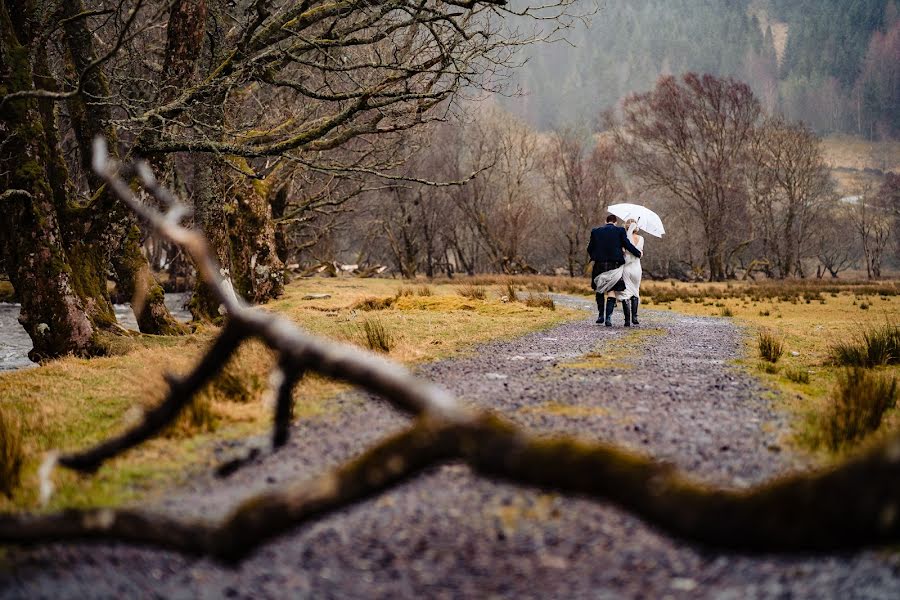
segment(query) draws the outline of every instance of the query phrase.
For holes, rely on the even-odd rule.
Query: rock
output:
[[[670,582],[670,587],[675,590],[689,592],[694,590],[698,585],[696,581],[690,578],[680,577],[674,577]]]
[[[331,298],[331,295],[326,293],[313,293],[311,294],[307,294],[302,297],[303,300],[310,300],[327,299]]]

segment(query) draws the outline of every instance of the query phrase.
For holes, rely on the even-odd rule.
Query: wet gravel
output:
[[[460,464],[442,466],[414,481],[283,536],[235,569],[163,552],[108,545],[71,545],[12,552],[0,564],[0,598],[217,598],[221,597],[410,598],[695,598],[900,598],[900,555],[884,551],[821,557],[795,557],[720,555],[689,547],[662,535],[625,512],[605,504],[482,480]],[[511,341],[490,343],[470,356],[423,366],[420,372],[452,390],[462,400],[497,410],[524,426],[550,433],[568,433],[620,443],[676,464],[698,478],[724,485],[745,486],[806,464],[783,446],[788,423],[770,407],[759,384],[730,365],[741,350],[740,331],[728,319],[688,317],[661,311],[642,311],[642,329],[657,330],[629,344],[620,339],[628,330],[595,326],[592,319],[571,323]],[[289,447],[220,482],[203,473],[162,501],[161,509],[213,519],[242,497],[282,481],[311,476],[346,459],[407,422],[380,401],[346,393],[333,413],[296,424]],[[617,366],[600,369],[569,367],[591,352],[610,356]],[[221,456],[241,449],[222,445]]]

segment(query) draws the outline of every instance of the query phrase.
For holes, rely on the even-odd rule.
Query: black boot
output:
[[[622,305],[624,316],[624,327],[631,327],[631,315],[630,304],[627,300],[623,300]]]
[[[598,309],[598,317],[596,321],[597,324],[602,324],[604,321],[605,297],[600,294],[596,294],[596,302]]]
[[[631,316],[633,325],[639,325],[638,319],[637,319],[639,300],[638,296],[634,296],[630,299],[631,305]]]
[[[615,309],[616,305],[616,298],[606,298],[605,317],[605,327],[612,327],[611,317]]]

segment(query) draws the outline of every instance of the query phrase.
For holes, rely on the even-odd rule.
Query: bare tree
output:
[[[848,235],[848,228],[852,227],[851,208],[844,206],[839,206],[826,210],[819,220],[813,239],[814,253],[820,264],[817,268],[817,277],[822,278],[826,272],[830,274],[832,278],[838,278],[840,272],[848,269],[857,263],[860,252],[860,245],[858,237],[854,235]]]
[[[555,131],[550,137],[549,143],[543,154],[542,167],[558,212],[558,223],[566,243],[566,263],[570,276],[583,275],[588,260],[584,252],[591,229],[603,221],[606,206],[613,203],[624,193],[624,189],[615,172],[615,154],[613,146],[609,142],[590,140],[586,142],[584,134],[571,129]]]
[[[53,102],[68,108],[84,159],[86,139],[98,133],[119,144],[113,153],[143,156],[191,193],[198,225],[203,227],[234,288],[253,301],[263,301],[280,293],[282,272],[270,204],[282,188],[265,181],[283,163],[323,173],[386,175],[378,140],[443,117],[459,89],[496,89],[498,74],[514,63],[518,46],[550,37],[572,22],[572,1],[562,0],[538,7],[488,0],[459,2],[398,0],[384,3],[279,0],[267,2],[129,0],[103,3],[99,9],[83,10],[81,2],[36,3],[32,0],[4,0],[3,84],[0,107],[11,140],[44,135],[40,154],[20,143],[4,145],[4,164],[21,165],[28,154],[42,157],[43,170],[27,182],[3,173],[5,188],[26,190],[15,201],[28,203],[37,184],[51,189],[53,214],[28,221],[29,206],[6,214],[6,228],[14,233],[45,225],[60,248],[54,267],[12,274],[17,292],[24,299],[26,326],[44,358],[74,350],[87,354],[103,352],[94,332],[117,330],[106,290],[106,274],[114,264],[123,288],[145,288],[146,305],[164,309],[158,285],[146,276],[146,261],[133,251],[140,238],[130,217],[99,193],[94,211],[70,210],[80,192],[89,197],[99,189],[88,180],[93,176],[80,165],[81,177],[65,177],[66,162],[60,152]],[[539,19],[549,25],[540,35],[519,35],[502,24],[509,14]],[[79,308],[69,316],[45,314],[60,303],[37,309],[35,299],[51,287],[65,296],[60,304]],[[191,306],[197,316],[220,317],[213,295],[201,287]],[[164,311],[138,315],[143,327],[163,331],[171,322]],[[32,130],[14,134],[23,109]],[[71,273],[69,287],[55,280],[54,271]],[[74,325],[81,311],[91,327]],[[85,232],[110,240],[105,248]],[[26,63],[18,64],[20,48],[27,48]],[[64,46],[65,52],[46,52]]]
[[[742,180],[749,149],[761,111],[759,103],[748,86],[732,79],[688,73],[679,81],[670,76],[662,77],[653,91],[628,97],[623,103],[621,119],[608,118],[614,129],[617,152],[630,172],[650,190],[663,190],[693,214],[703,228],[707,266],[710,280],[720,280],[726,277],[727,258],[751,241],[746,228],[746,188]]]
[[[870,187],[866,187],[861,194],[853,198],[849,212],[851,222],[859,238],[861,245],[866,266],[867,278],[872,279],[877,279],[881,277],[884,254],[889,245],[893,230],[894,221],[890,209],[881,202],[882,198]]]
[[[802,260],[812,252],[809,246],[819,218],[835,200],[833,185],[819,145],[819,138],[806,126],[799,123],[790,124],[780,118],[774,118],[762,123],[752,144],[751,164],[747,168],[752,171],[750,186],[752,203],[757,216],[754,222],[762,235],[764,256],[774,267],[778,276],[783,278],[802,274]]]
[[[492,268],[504,273],[526,272],[535,270],[528,264],[526,249],[541,223],[541,208],[537,198],[539,183],[536,171],[539,159],[538,137],[526,124],[495,109],[479,115],[465,131],[463,144],[467,155],[464,169],[478,169],[491,165],[490,169],[467,185],[453,189],[449,194],[464,217],[478,234],[478,240]]]

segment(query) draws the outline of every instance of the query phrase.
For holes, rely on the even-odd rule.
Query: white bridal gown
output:
[[[633,297],[639,297],[639,292],[642,275],[641,260],[637,257],[626,251],[624,270],[622,277],[626,287],[625,291],[616,293],[617,300],[627,300]],[[639,235],[636,244],[632,237],[635,227],[633,224],[628,231],[628,238],[643,254],[644,242],[644,238]]]

